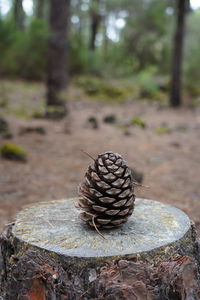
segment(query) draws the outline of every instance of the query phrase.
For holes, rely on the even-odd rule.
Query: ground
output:
[[[193,108],[185,107],[178,109],[163,107],[158,104],[134,100],[129,97],[124,103],[112,104],[85,96],[81,90],[73,86],[69,88],[68,104],[70,115],[61,121],[52,121],[41,119],[28,118],[27,114],[33,111],[41,105],[45,94],[44,85],[35,83],[31,84],[7,81],[2,83],[4,87],[1,93],[9,104],[6,117],[14,137],[10,141],[23,147],[28,153],[27,162],[17,162],[0,158],[0,231],[3,229],[4,225],[14,220],[16,213],[26,205],[41,201],[77,196],[77,186],[82,180],[87,167],[91,160],[82,150],[88,152],[92,157],[96,157],[99,153],[109,150],[120,153],[124,158],[129,166],[144,173],[143,185],[147,187],[138,187],[135,192],[138,197],[143,197],[171,204],[185,211],[199,228],[200,220],[200,157],[199,153],[200,145],[200,107]],[[47,131],[45,135],[35,132],[23,133],[21,128],[41,126]],[[134,116],[139,116],[147,123],[145,128],[136,125],[126,126]],[[104,123],[103,118],[110,114],[115,114],[117,122],[113,124]],[[87,119],[94,116],[98,121],[99,129],[93,129],[91,124]],[[7,140],[0,136],[0,145]],[[163,122],[168,129],[162,132]],[[23,104],[28,109],[24,111]]]

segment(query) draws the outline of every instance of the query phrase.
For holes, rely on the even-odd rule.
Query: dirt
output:
[[[122,154],[128,165],[132,168],[143,172],[144,176],[143,184],[148,187],[141,187],[136,189],[137,196],[156,200],[174,205],[187,213],[196,224],[200,228],[200,157],[199,153],[200,145],[200,107],[192,108],[185,107],[178,109],[163,107],[158,104],[138,101],[139,100],[128,99],[122,104],[109,104],[96,99],[90,99],[83,94],[83,92],[74,87],[70,87],[68,94],[68,106],[71,114],[62,121],[52,121],[41,119],[24,119],[17,117],[9,112],[6,117],[14,137],[11,141],[23,147],[28,153],[28,159],[26,163],[11,161],[0,158],[0,230],[2,230],[5,224],[13,221],[17,212],[25,206],[36,202],[77,196],[77,186],[82,180],[87,167],[92,160],[80,150],[88,152],[94,158],[100,153],[109,150]],[[32,111],[40,105],[45,93],[43,85],[35,84],[29,86],[19,82],[6,82],[6,95],[11,109],[25,104],[28,110]],[[132,126],[128,128],[124,125],[137,115],[141,116],[146,124],[146,129],[138,126]],[[31,131],[20,135],[21,129],[27,126],[40,126],[46,130],[46,135]],[[109,114],[115,114],[119,122],[112,124],[105,124],[102,119]],[[88,121],[88,117],[95,117],[98,121],[99,128],[94,130]],[[161,134],[155,131],[165,122],[171,131]],[[0,145],[5,141],[0,135]]]

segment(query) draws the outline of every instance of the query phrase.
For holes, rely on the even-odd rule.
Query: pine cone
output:
[[[83,182],[79,188],[79,192],[82,197],[79,200],[76,207],[85,211],[78,216],[90,226],[101,228],[111,228],[116,227],[126,222],[128,218],[132,213],[134,208],[134,202],[135,198],[133,180],[131,170],[127,167],[125,162],[119,154],[111,152],[107,152],[98,155],[97,159],[95,159],[93,164],[89,166]]]

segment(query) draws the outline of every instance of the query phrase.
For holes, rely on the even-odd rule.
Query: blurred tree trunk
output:
[[[90,43],[89,47],[91,51],[94,51],[96,47],[95,43],[101,19],[101,16],[99,10],[99,4],[100,0],[92,0],[91,10],[90,13],[91,17],[90,34]]]
[[[47,81],[47,117],[58,118],[64,117],[67,113],[65,100],[64,93],[65,92],[68,80],[68,24],[69,18],[70,0],[50,0],[50,18],[49,22],[50,32],[48,47],[48,58]]]
[[[45,9],[45,0],[36,0],[35,10],[35,14],[36,18],[40,19],[44,19]]]
[[[23,9],[23,0],[14,0],[13,5],[13,15],[15,23],[18,29],[24,29],[25,25],[25,13]]]
[[[107,27],[106,20],[104,25],[103,40],[103,55],[105,62],[107,59],[108,50],[109,40],[107,34]]]
[[[78,33],[79,37],[78,38],[78,43],[80,48],[80,50],[83,45],[84,34],[83,25],[84,21],[83,23],[84,20],[83,19],[81,7],[82,5],[82,0],[79,0],[77,4],[76,10],[77,12],[77,14],[79,18],[78,29]]]
[[[103,21],[103,53],[104,61],[108,60],[107,59],[108,46],[109,40],[107,33],[108,21],[108,9],[106,4],[108,3],[105,1]]]
[[[181,105],[182,101],[182,72],[183,52],[184,38],[185,28],[185,24],[186,14],[188,10],[189,1],[187,0],[177,0],[177,12],[176,27],[174,37],[174,46],[172,60],[172,77],[171,88],[170,103],[172,107],[177,107]]]
[[[77,6],[76,8],[79,19],[78,28],[78,32],[80,35],[81,37],[83,33],[82,31],[83,27],[83,26],[82,22],[83,24],[82,10],[81,8],[82,4],[82,0],[79,0],[78,4],[77,2]]]

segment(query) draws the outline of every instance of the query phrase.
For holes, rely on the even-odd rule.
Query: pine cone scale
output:
[[[114,187],[122,186],[124,184],[124,180],[122,178],[118,178],[118,179],[110,184]]]
[[[121,216],[125,216],[127,213],[128,215],[129,209],[130,208],[123,210],[119,212],[120,217]]]
[[[106,224],[110,223],[110,219],[103,219],[97,218],[98,223],[104,225],[108,225]]]
[[[109,203],[113,203],[115,200],[115,198],[105,197],[100,197],[99,200],[101,202],[109,204]]]
[[[92,207],[95,211],[100,212],[104,212],[108,209],[104,207],[103,206],[93,205],[92,205]]]
[[[113,207],[120,207],[125,205],[127,201],[126,199],[124,200],[117,201],[111,205],[115,206]]]
[[[107,210],[106,209],[105,214],[111,216],[117,215],[120,211],[119,208],[117,211],[117,209],[113,209],[111,210]]]
[[[111,173],[106,174],[108,175],[104,175],[100,178],[105,181],[106,180],[107,182],[111,182],[110,183],[115,181],[117,177],[113,174]]]
[[[128,201],[124,204],[125,208],[127,206],[131,206],[134,200],[133,201],[134,196],[131,196],[129,200],[126,200]]]
[[[119,194],[118,197],[121,198],[127,197],[130,193],[131,191],[128,187],[126,190],[122,191],[123,192]]]

